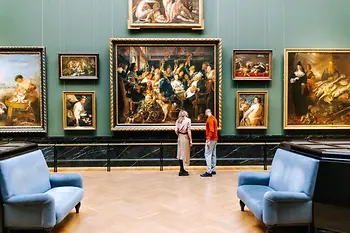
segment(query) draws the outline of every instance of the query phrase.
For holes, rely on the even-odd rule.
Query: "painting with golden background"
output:
[[[350,50],[342,49],[285,49],[285,72],[284,89],[285,93],[284,102],[284,129],[350,129],[350,100],[349,96],[350,88]]]
[[[46,132],[46,114],[45,107],[46,100],[45,93],[45,70],[43,67],[45,60],[45,49],[42,47],[0,47],[0,132]]]
[[[77,79],[81,80],[88,79],[98,79],[98,54],[59,54],[59,75],[60,79]]]

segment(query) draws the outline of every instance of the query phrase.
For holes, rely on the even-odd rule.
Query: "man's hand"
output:
[[[206,144],[207,148],[210,149],[210,141],[207,141]]]
[[[191,148],[193,144],[191,140],[190,142],[190,146]]]

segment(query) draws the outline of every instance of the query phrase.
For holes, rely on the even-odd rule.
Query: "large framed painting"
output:
[[[285,49],[284,105],[284,129],[350,129],[350,100],[349,96],[350,88],[350,49]]]
[[[75,79],[79,80],[92,79],[98,79],[99,59],[99,54],[58,54],[59,66],[59,75],[60,79]]]
[[[23,133],[27,132],[31,133],[36,132],[45,133],[47,129],[46,114],[46,82],[45,47],[0,47],[0,133]]]
[[[233,50],[233,66],[232,68],[233,72],[233,80],[271,80],[272,76],[272,50]]]
[[[129,8],[128,25],[129,29],[152,28],[189,28],[195,30],[204,30],[203,7],[203,0],[134,0],[129,0]]]
[[[111,111],[111,131],[128,130],[173,130],[179,111],[186,110],[191,118],[193,130],[205,130],[205,110],[210,108],[219,121],[219,130],[222,126],[222,53],[222,39],[110,39],[110,77]]]
[[[264,91],[237,91],[236,98],[236,129],[267,129],[268,125],[268,92]]]
[[[95,101],[95,92],[63,92],[63,126],[64,130],[96,130],[96,124]]]

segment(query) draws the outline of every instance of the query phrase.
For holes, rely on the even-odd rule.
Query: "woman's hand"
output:
[[[190,146],[191,148],[193,144],[191,140],[190,142]]]

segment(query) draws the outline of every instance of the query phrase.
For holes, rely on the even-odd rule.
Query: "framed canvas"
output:
[[[233,80],[272,80],[272,50],[233,50],[233,63],[232,67],[233,73]]]
[[[268,92],[264,91],[237,91],[236,98],[237,103],[236,104],[236,129],[267,129],[268,125]]]
[[[78,80],[93,79],[98,79],[99,63],[99,54],[58,54],[59,66],[59,75],[60,79],[74,79]]]
[[[63,92],[63,126],[64,130],[96,130],[96,124],[95,101],[95,92]]]
[[[182,108],[187,111],[192,121],[192,130],[205,130],[205,109],[210,108],[219,122],[219,130],[222,126],[222,43],[221,39],[157,39],[110,39],[110,61],[111,127],[111,131],[128,130],[173,130],[179,112]]]
[[[189,28],[195,30],[204,30],[203,7],[203,0],[175,0],[177,1],[169,0],[129,0],[129,8],[128,25],[129,29],[152,28]]]
[[[284,86],[284,129],[350,129],[350,103],[349,99],[350,83],[350,65],[349,61],[350,57],[350,49],[285,49]]]
[[[0,133],[32,133],[37,132],[42,133],[46,133],[47,129],[46,112],[46,78],[45,47],[0,47]]]

